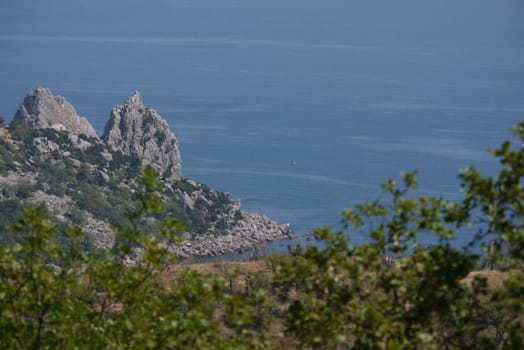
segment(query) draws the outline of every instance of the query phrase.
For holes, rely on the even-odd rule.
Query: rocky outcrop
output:
[[[229,230],[227,234],[218,236],[210,234],[199,235],[193,239],[187,239],[179,246],[173,249],[173,252],[184,258],[210,256],[217,256],[235,253],[243,253],[265,245],[272,241],[297,238],[288,224],[279,224],[263,214],[255,214],[242,211],[243,218],[237,221],[234,227]]]
[[[138,157],[144,165],[150,165],[154,168],[167,180],[179,180],[181,176],[181,160],[177,137],[170,129],[166,121],[154,109],[145,107],[139,92],[135,92],[131,98],[122,105],[116,107],[111,111],[109,119],[105,126],[102,138],[114,151],[119,151],[126,155],[133,155]]]
[[[88,122],[77,115],[74,109],[63,97],[54,97],[48,89],[39,88],[27,95],[14,120],[27,128],[0,128],[0,202],[10,200],[7,207],[14,210],[27,203],[45,203],[55,222],[79,225],[88,235],[86,247],[110,247],[114,244],[115,234],[112,227],[126,224],[121,215],[132,208],[133,195],[139,188],[134,180],[139,172],[141,165],[152,165],[165,180],[162,198],[166,204],[166,214],[183,221],[186,227],[181,233],[185,242],[171,249],[182,257],[213,256],[251,251],[271,241],[294,238],[294,234],[288,225],[281,225],[262,214],[253,214],[242,211],[239,200],[230,199],[228,193],[217,191],[191,180],[181,178],[181,162],[177,138],[166,122],[155,110],[144,106],[141,95],[137,92],[126,102],[112,110],[102,138],[91,138],[85,136],[97,136]],[[0,211],[0,223],[12,214],[8,211]],[[11,234],[0,224],[0,240],[2,234]],[[150,224],[155,227],[160,223],[153,220]],[[45,129],[49,127],[66,132]]]
[[[154,109],[145,107],[139,92],[135,92],[131,98],[122,105],[116,107],[111,111],[109,120],[106,124],[102,138],[112,150],[121,152],[125,155],[134,156],[140,159],[143,165],[150,165],[158,171],[163,178],[169,181],[179,180],[181,176],[181,160],[177,137],[170,129],[166,121]],[[31,128],[41,129],[50,128],[58,130],[64,130],[74,135],[82,134],[91,137],[97,138],[96,132],[86,118],[78,116],[75,109],[64,97],[54,96],[50,90],[39,86],[35,91],[28,93],[14,118],[14,122]],[[77,143],[82,150],[91,144],[76,137]]]
[[[27,94],[22,105],[19,108],[14,118],[14,121],[29,127],[42,129],[47,128],[53,128],[59,130],[65,130],[74,134],[83,134],[92,137],[97,137],[96,132],[87,119],[78,115],[75,109],[64,97],[58,96],[54,96],[50,90],[39,86],[35,91]]]

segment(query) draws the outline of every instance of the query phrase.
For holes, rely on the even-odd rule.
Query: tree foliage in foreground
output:
[[[161,273],[176,260],[168,251],[168,243],[176,241],[180,223],[174,219],[166,220],[159,235],[144,235],[139,229],[147,218],[162,211],[160,198],[156,192],[159,188],[154,171],[148,167],[138,181],[145,191],[137,195],[136,209],[126,215],[130,223],[127,229],[116,228],[116,242],[113,249],[86,253],[82,248],[83,232],[75,226],[69,230],[69,241],[67,245],[55,244],[56,228],[48,218],[43,207],[25,208],[24,215],[11,229],[22,237],[21,244],[0,247],[0,348],[15,349],[114,349],[153,348],[200,349],[259,348],[264,341],[243,331],[242,317],[238,320],[236,328],[229,330],[233,337],[223,331],[218,314],[222,306],[230,301],[224,291],[224,280],[218,276],[204,276],[193,273],[182,273],[169,284],[163,283]],[[234,300],[235,310],[244,308],[243,300]]]
[[[415,173],[404,174],[401,186],[391,179],[382,186],[389,198],[359,205],[343,212],[347,231],[334,233],[327,229],[316,230],[316,236],[325,242],[325,248],[310,248],[300,257],[280,266],[277,272],[278,283],[297,290],[297,297],[292,300],[287,315],[287,330],[297,338],[302,346],[318,348],[393,349],[524,349],[524,275],[522,270],[524,254],[523,180],[524,172],[524,121],[514,130],[520,141],[520,148],[513,150],[509,140],[492,153],[500,159],[502,169],[497,177],[485,178],[474,168],[463,169],[461,176],[464,199],[460,204],[445,200],[441,197],[411,196],[409,191],[417,187]],[[489,260],[492,265],[511,272],[511,276],[502,287],[494,292],[488,291],[485,279],[476,278],[470,286],[462,280],[479,265],[479,259]],[[485,254],[480,257],[451,245],[457,229],[476,232],[470,246],[480,245]],[[369,232],[370,243],[355,246],[350,243],[351,232]],[[439,243],[423,247],[419,241],[419,235],[432,236]]]
[[[166,281],[163,273],[176,261],[167,248],[178,240],[179,221],[168,217],[159,232],[143,233],[149,218],[160,213],[162,208],[154,172],[148,167],[138,181],[144,190],[138,194],[135,209],[125,215],[130,224],[116,230],[116,240],[112,249],[87,252],[83,250],[85,235],[79,227],[70,227],[67,244],[57,243],[57,230],[42,207],[26,208],[23,217],[9,228],[20,238],[13,244],[0,247],[0,348],[15,349],[93,348],[122,349],[162,348],[171,349],[253,349],[277,346],[268,339],[268,324],[283,319],[290,343],[303,348],[339,349],[524,349],[524,230],[523,225],[524,125],[523,121],[515,130],[521,147],[514,149],[508,141],[492,153],[501,160],[502,169],[497,177],[483,177],[473,168],[463,169],[461,176],[464,200],[458,204],[439,197],[415,196],[411,194],[417,184],[415,173],[405,173],[401,185],[390,179],[383,187],[387,198],[365,203],[344,211],[345,232],[333,232],[325,227],[316,231],[317,238],[323,241],[323,248],[311,247],[293,257],[268,260],[276,275],[272,281],[261,275],[249,275],[243,292],[236,291],[234,271],[219,275],[204,275],[188,271],[178,273],[173,280]],[[489,289],[484,278],[476,278],[469,284],[463,279],[483,262],[508,272],[509,278],[496,290]],[[481,246],[484,253],[480,256],[458,248],[452,243],[457,230],[472,232],[472,246]],[[363,232],[370,235],[369,244],[351,245],[350,235]],[[434,237],[435,244],[423,246],[418,238],[422,235]]]

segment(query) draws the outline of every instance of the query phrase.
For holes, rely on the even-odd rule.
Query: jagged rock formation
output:
[[[169,128],[168,124],[154,109],[145,107],[139,92],[135,92],[131,98],[122,105],[116,107],[111,111],[109,120],[106,124],[102,138],[112,150],[119,151],[124,155],[136,157],[141,160],[142,165],[150,165],[158,171],[165,180],[172,181],[181,179],[181,160],[177,137]],[[96,132],[86,118],[78,116],[75,109],[64,97],[54,96],[50,90],[39,86],[34,92],[28,93],[14,118],[14,122],[35,129],[43,129],[50,128],[67,131],[72,134],[81,135],[97,138]]]
[[[54,96],[49,89],[41,87],[37,87],[35,91],[27,94],[22,105],[19,108],[13,120],[31,128],[45,129],[46,128],[53,128],[59,130],[66,130],[71,133],[76,134],[83,134],[92,137],[97,137],[96,132],[86,118],[78,116],[75,109],[64,97],[58,96]]]
[[[111,111],[109,119],[105,126],[102,138],[114,151],[119,151],[126,155],[135,155],[141,160],[143,165],[150,165],[154,168],[167,180],[179,180],[181,176],[181,159],[176,135],[170,130],[168,124],[154,109],[145,107],[139,92],[135,92],[131,98],[122,105],[116,107]]]
[[[281,225],[262,214],[253,214],[242,211],[239,201],[230,199],[227,193],[214,190],[205,185],[181,177],[181,162],[176,136],[156,111],[144,106],[140,94],[136,92],[124,105],[113,108],[102,139],[97,138],[88,122],[84,129],[69,121],[76,119],[81,121],[72,107],[63,97],[54,97],[48,89],[39,88],[27,96],[13,123],[8,128],[0,127],[0,242],[18,239],[6,229],[5,223],[12,223],[26,203],[44,203],[52,215],[54,222],[59,225],[77,224],[90,236],[85,247],[110,247],[115,239],[113,227],[127,224],[122,214],[132,208],[136,191],[141,191],[136,181],[141,165],[150,164],[159,171],[165,180],[161,196],[166,210],[165,215],[175,217],[184,224],[183,244],[173,248],[173,252],[183,257],[206,256],[248,251],[270,241],[293,238],[294,234],[288,225]],[[159,221],[155,219],[146,225],[151,232],[159,229]],[[80,130],[88,130],[86,135]]]

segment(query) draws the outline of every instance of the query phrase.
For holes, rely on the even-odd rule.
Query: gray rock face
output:
[[[135,92],[131,98],[122,105],[115,107],[110,114],[110,118],[106,124],[102,138],[112,149],[127,155],[134,155],[141,159],[143,165],[150,165],[154,168],[167,180],[179,180],[181,176],[181,159],[177,137],[170,129],[166,121],[154,109],[145,107],[139,92]]]
[[[91,137],[97,137],[96,132],[86,118],[78,116],[75,109],[64,97],[58,96],[54,96],[50,90],[39,86],[35,91],[27,94],[22,105],[19,108],[13,120],[32,128],[53,128],[59,130],[66,130],[74,134],[84,134]]]
[[[227,235],[215,236],[211,234],[205,234],[197,236],[194,240],[185,240],[182,245],[172,248],[173,252],[184,258],[202,256],[216,256],[234,253],[241,253],[262,247],[269,242],[277,240],[290,239],[295,239],[296,237],[294,233],[287,224],[279,224],[269,218],[263,214],[255,214],[246,212],[242,212],[243,218],[229,231]]]

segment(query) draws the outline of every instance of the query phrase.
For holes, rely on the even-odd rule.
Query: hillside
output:
[[[98,137],[86,118],[78,116],[75,109],[65,98],[53,95],[49,89],[40,87],[27,95],[9,126],[0,126],[0,240],[5,242],[17,239],[8,232],[6,225],[13,222],[27,203],[44,203],[58,226],[64,228],[71,223],[80,226],[89,234],[89,241],[85,242],[86,248],[109,247],[114,243],[113,225],[124,226],[123,214],[132,207],[136,188],[135,180],[143,166],[150,165],[158,172],[163,188],[162,196],[166,211],[159,219],[169,216],[182,220],[185,226],[183,243],[177,251],[182,257],[218,255],[248,250],[270,241],[294,237],[288,225],[281,225],[262,214],[254,214],[243,211],[238,200],[231,199],[227,193],[214,190],[205,185],[182,177],[182,166],[177,137],[157,111],[144,105],[140,93],[136,92],[123,104],[115,107],[111,112],[102,137]],[[148,232],[155,232],[158,220],[154,220],[148,228]]]

